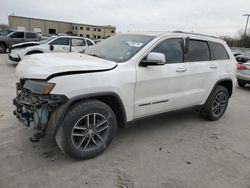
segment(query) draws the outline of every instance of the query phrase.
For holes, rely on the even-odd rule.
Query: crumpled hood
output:
[[[11,46],[12,49],[17,48],[23,48],[31,46],[33,46],[41,44],[41,41],[34,41],[32,42],[27,42],[15,44]]]
[[[79,73],[100,71],[104,71],[115,68],[117,65],[117,63],[112,61],[102,59],[84,54],[76,53],[47,53],[43,54],[35,54],[27,56],[21,61],[19,63],[16,68],[16,75],[21,78],[44,79],[46,79],[51,76],[59,73],[64,74],[70,73],[69,74]]]

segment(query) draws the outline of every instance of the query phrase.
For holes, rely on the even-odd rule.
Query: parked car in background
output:
[[[238,55],[235,57],[238,63],[245,63],[250,60],[250,56],[242,55]]]
[[[50,38],[52,36],[49,36],[41,35],[41,39],[39,40],[44,41]]]
[[[250,48],[242,48],[232,47],[231,49],[233,54],[234,54],[235,57],[240,56],[238,55],[250,56]]]
[[[242,55],[240,55],[236,57],[237,63],[238,61],[237,68],[237,77],[238,85],[241,87],[245,87],[246,84],[250,84],[250,56]]]
[[[13,31],[8,34],[4,36],[0,36],[0,53],[4,53],[9,48],[13,45],[19,43],[33,41],[39,41],[40,39],[40,35],[34,32],[18,31]]]
[[[18,62],[23,59],[26,55],[41,53],[63,52],[83,52],[87,48],[95,44],[92,40],[80,37],[70,36],[55,36],[51,37],[46,40],[38,42],[33,42],[23,43],[15,45],[12,46],[9,53],[9,59],[13,61]]]
[[[115,35],[92,47],[87,49],[84,54],[76,53],[69,53],[41,54],[27,57],[16,66],[16,73],[20,80],[17,84],[17,95],[13,102],[16,107],[14,114],[25,126],[34,125],[36,133],[30,140],[36,143],[48,133],[54,137],[60,149],[66,154],[78,159],[85,159],[97,156],[107,148],[116,134],[117,126],[125,127],[133,121],[153,115],[189,107],[197,107],[203,118],[212,121],[217,120],[222,117],[227,108],[229,100],[234,90],[236,79],[236,61],[231,51],[225,42],[217,38],[196,34],[171,32],[165,33],[146,33],[132,33]]]

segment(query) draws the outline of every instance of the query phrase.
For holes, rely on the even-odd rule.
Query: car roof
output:
[[[145,35],[159,37],[175,36],[180,37],[187,37],[194,38],[202,40],[211,41],[213,42],[224,43],[224,41],[216,37],[202,34],[197,33],[193,33],[180,31],[147,31],[141,31],[137,32],[133,32],[121,33],[124,34],[132,34]]]
[[[92,39],[82,37],[74,36],[64,35],[66,36],[59,36],[55,35],[51,37],[60,38],[72,38],[85,39],[90,40]]]
[[[29,33],[33,33],[37,34],[37,32],[30,31],[26,31],[16,30],[10,30],[10,32],[20,32]]]

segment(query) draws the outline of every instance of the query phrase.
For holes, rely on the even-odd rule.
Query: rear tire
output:
[[[6,45],[2,42],[0,44],[0,53],[5,53],[7,48],[6,49]]]
[[[56,135],[56,141],[60,149],[66,154],[76,159],[82,160],[85,159],[92,158],[102,153],[109,145],[114,137],[116,133],[117,125],[117,121],[114,113],[110,107],[101,101],[93,100],[80,101],[73,105],[68,111],[61,126],[58,131]]]
[[[201,116],[205,119],[210,121],[214,121],[219,119],[224,113],[226,110],[228,105],[229,95],[228,91],[225,87],[218,85],[217,84],[209,96],[206,102],[202,108],[201,111]]]
[[[240,80],[237,80],[238,82],[239,87],[245,87],[246,83]]]

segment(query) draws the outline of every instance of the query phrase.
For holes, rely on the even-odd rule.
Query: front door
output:
[[[188,66],[183,63],[183,38],[176,38],[174,39],[167,39],[159,43],[151,52],[156,52],[164,54],[166,59],[166,64],[162,66],[137,67],[137,80],[135,92],[135,118],[141,117],[147,115],[151,115],[157,113],[163,112],[176,106],[178,106],[179,100],[185,91],[185,79],[187,72]]]
[[[60,37],[56,39],[51,42],[50,41],[50,45],[49,47],[51,52],[68,52],[70,51],[69,38],[67,37]]]

